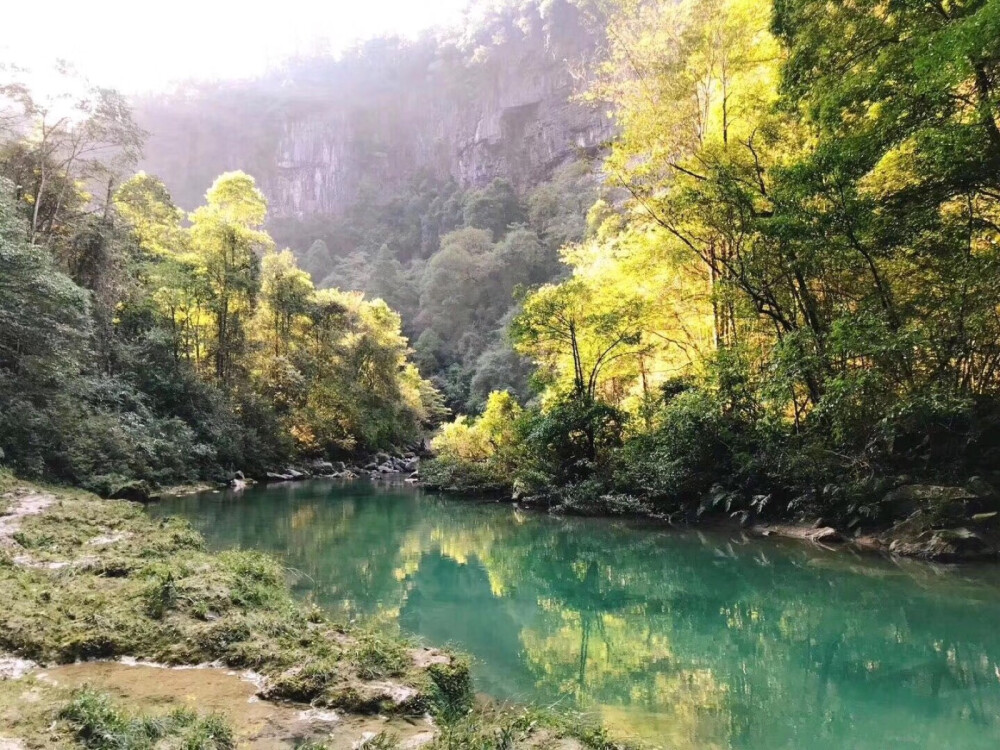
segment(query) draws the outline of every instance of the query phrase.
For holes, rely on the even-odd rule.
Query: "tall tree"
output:
[[[231,172],[220,176],[206,193],[206,204],[191,214],[193,246],[204,264],[211,291],[209,306],[214,318],[215,336],[212,348],[215,377],[223,384],[231,383],[238,358],[245,348],[245,324],[254,304],[259,287],[260,262],[259,254],[273,245],[269,236],[261,228],[266,217],[267,203],[252,177],[241,172]]]

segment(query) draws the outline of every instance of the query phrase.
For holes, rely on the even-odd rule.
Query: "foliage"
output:
[[[293,248],[321,287],[337,286],[364,290],[368,295],[385,300],[402,318],[404,331],[414,342],[419,369],[445,394],[446,406],[457,412],[478,413],[491,390],[508,389],[525,401],[535,393],[529,381],[530,366],[526,358],[516,353],[505,332],[518,307],[517,292],[544,284],[566,272],[558,251],[563,244],[584,239],[586,212],[598,192],[591,164],[582,160],[560,167],[548,180],[521,192],[499,179],[480,190],[461,188],[452,181],[438,181],[419,174],[392,193],[365,193],[339,217],[311,217],[295,220],[285,219],[272,223],[275,236]]]
[[[597,202],[589,212],[587,236],[561,250],[572,276],[529,292],[509,329],[517,350],[533,359],[544,393],[539,407],[522,419],[525,456],[513,479],[576,505],[585,500],[628,507],[630,496],[665,509],[787,511],[805,496],[830,513],[846,512],[853,492],[876,491],[893,471],[934,477],[988,472],[997,446],[990,422],[995,411],[1000,334],[995,314],[998,305],[1000,118],[995,6],[987,1],[951,7],[872,1],[849,6],[802,0],[701,0],[685,3],[621,1],[609,6],[607,50],[584,99],[612,103],[620,130],[605,164],[611,183],[626,190],[625,200]],[[847,485],[839,497],[823,488]],[[554,198],[540,191],[538,204]]]
[[[200,716],[192,711],[178,709],[163,717],[153,716],[130,717],[115,706],[108,695],[86,688],[77,692],[72,701],[60,711],[59,717],[70,724],[77,738],[84,747],[96,750],[149,750],[165,742],[193,750],[231,750],[236,747],[233,731],[224,719],[216,715]]]
[[[485,491],[506,489],[519,462],[521,445],[519,432],[522,408],[508,391],[496,391],[489,395],[484,411],[480,417],[472,420],[465,416],[459,416],[454,422],[444,425],[431,443],[436,455],[436,460],[422,469],[425,481],[433,485]]]
[[[250,176],[237,171],[220,176],[206,194],[206,204],[191,214],[189,228],[160,180],[140,172],[112,190],[120,172],[117,152],[101,157],[87,145],[108,135],[87,120],[84,134],[60,124],[46,158],[67,157],[45,173],[31,195],[7,181],[0,182],[0,255],[5,271],[0,283],[0,447],[6,462],[24,475],[69,481],[109,496],[148,496],[148,486],[230,476],[237,469],[259,474],[293,460],[408,445],[444,413],[439,394],[407,361],[409,351],[399,317],[382,302],[332,290],[317,291],[290,251],[274,252],[271,238],[263,229],[267,203]],[[107,194],[100,204],[69,178],[100,173],[109,178]],[[24,152],[29,169],[36,144],[12,127],[1,144],[12,154]],[[24,204],[49,199],[59,202],[45,213],[24,212]],[[0,173],[20,179],[23,162],[0,162]],[[100,112],[127,125],[128,111]]]

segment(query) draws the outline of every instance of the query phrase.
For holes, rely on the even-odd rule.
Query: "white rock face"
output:
[[[358,198],[363,188],[389,192],[419,174],[454,179],[464,187],[482,187],[498,177],[524,188],[545,180],[556,167],[587,152],[596,152],[614,133],[606,111],[575,99],[586,85],[581,72],[588,68],[599,42],[586,27],[579,11],[566,0],[551,0],[500,22],[472,39],[453,40],[429,39],[400,47],[388,42],[374,42],[371,53],[348,64],[321,59],[304,62],[279,76],[250,83],[223,85],[153,102],[140,102],[136,112],[141,125],[150,132],[143,168],[161,177],[184,208],[197,206],[214,175],[241,167],[255,176],[269,198],[273,218],[335,214]]]

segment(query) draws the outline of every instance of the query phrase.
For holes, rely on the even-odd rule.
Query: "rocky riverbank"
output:
[[[419,479],[420,456],[415,450],[393,454],[381,452],[351,462],[318,460],[295,466],[288,466],[281,470],[266,472],[260,479],[267,482],[292,481],[299,481],[312,478],[327,478],[356,479],[362,477],[376,478],[387,475],[405,474],[407,480],[416,483]],[[239,471],[233,481],[235,483],[250,481]]]
[[[581,500],[562,496],[558,493],[546,496],[529,496],[515,489],[513,496],[499,496],[492,490],[479,493],[474,489],[433,486],[437,490],[514,503],[520,507],[554,514],[645,518],[675,526],[737,526],[755,535],[781,537],[834,547],[845,546],[864,551],[942,563],[1000,561],[1000,493],[992,483],[976,477],[961,485],[943,485],[916,483],[900,477],[889,490],[855,503],[853,511],[834,514],[824,513],[814,498],[794,513],[779,513],[765,502],[759,502],[760,513],[742,510],[729,513],[714,506],[707,500],[693,509],[667,513],[640,498],[624,495],[607,495]]]

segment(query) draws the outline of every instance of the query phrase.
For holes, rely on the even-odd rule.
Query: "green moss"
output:
[[[234,667],[255,669],[289,687],[288,692],[304,698],[310,692],[292,684],[284,673],[294,665],[307,665],[311,681],[321,684],[389,675],[408,685],[421,683],[403,644],[388,637],[345,633],[316,610],[298,605],[291,597],[284,568],[274,559],[256,552],[234,551],[216,555],[206,554],[202,540],[187,524],[177,521],[155,522],[129,503],[65,494],[43,514],[23,518],[18,536],[20,551],[31,558],[33,567],[13,565],[7,557],[0,564],[0,596],[13,604],[0,611],[0,647],[42,662],[67,662],[82,659],[130,656],[172,663],[198,663],[219,660]]]
[[[265,555],[244,550],[209,555],[199,534],[181,521],[153,521],[137,507],[122,501],[104,501],[82,493],[59,491],[56,502],[39,515],[23,517],[14,554],[0,556],[0,648],[44,664],[128,656],[171,664],[222,663],[233,668],[254,670],[267,678],[265,697],[303,702],[360,714],[421,715],[431,710],[445,728],[439,747],[495,747],[480,743],[522,726],[520,714],[476,709],[467,661],[457,658],[423,667],[415,666],[410,644],[396,633],[338,626],[314,606],[298,604],[291,595],[281,563]],[[88,747],[138,747],[149,727],[94,693],[74,697],[62,723],[73,726],[73,736]],[[169,747],[224,748],[227,736],[215,719],[198,717],[184,723],[179,715],[163,719],[173,728]],[[47,737],[52,717],[40,719],[25,736]],[[94,744],[102,726],[125,744]],[[596,734],[586,739],[587,747],[612,748]],[[13,564],[14,556],[27,556],[29,564]],[[60,746],[50,737],[36,746]]]

